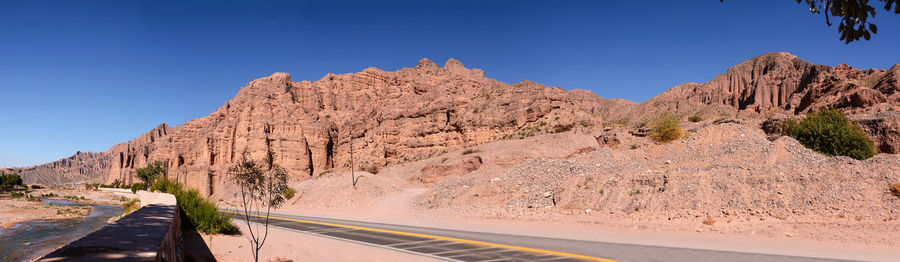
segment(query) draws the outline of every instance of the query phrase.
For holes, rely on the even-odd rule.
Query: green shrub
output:
[[[140,190],[143,190],[147,188],[146,184],[142,183],[135,183],[131,185],[130,188],[133,193],[135,193]]]
[[[12,192],[10,196],[10,197],[15,198],[20,198],[25,196],[25,194],[21,192]]]
[[[21,178],[18,174],[0,174],[0,188],[13,188],[19,186],[24,186],[23,182]]]
[[[209,200],[200,195],[199,191],[195,189],[185,190],[181,183],[161,178],[155,181],[152,185],[151,190],[172,194],[175,196],[179,206],[191,224],[183,223],[187,226],[192,225],[199,231],[210,234],[230,234],[238,232],[238,228],[231,222],[231,218],[218,212],[216,206]]]
[[[688,121],[693,122],[699,122],[703,120],[702,117],[696,114],[689,117],[688,116]]]
[[[136,204],[138,203],[141,201],[140,200],[136,198],[129,200],[129,201],[122,204],[124,211],[125,214],[129,214],[136,210],[140,208],[140,205]]]
[[[154,161],[153,163],[149,163],[146,167],[136,169],[136,176],[143,181],[145,185],[150,184],[158,178],[162,174],[167,173],[167,168],[162,161]]]
[[[637,149],[640,147],[638,145],[634,145],[634,144],[630,146],[630,149]]]
[[[790,136],[794,129],[799,123],[796,119],[791,118],[783,121],[779,124],[779,128],[781,131],[781,135],[786,135]]]
[[[681,128],[678,119],[668,114],[664,114],[651,122],[650,125],[651,132],[650,130],[649,136],[655,141],[659,143],[669,142],[680,138],[685,135]]]
[[[284,195],[285,199],[291,199],[296,195],[297,191],[296,189],[292,188],[287,188],[289,189],[285,190]]]
[[[811,113],[804,119],[795,125],[788,128],[790,136],[796,139],[804,146],[822,154],[834,156],[848,156],[859,160],[868,159],[876,154],[872,140],[855,124],[850,121],[842,112],[832,109],[828,109],[822,111]]]

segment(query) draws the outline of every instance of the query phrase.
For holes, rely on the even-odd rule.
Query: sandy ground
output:
[[[327,238],[276,228],[270,228],[267,242],[260,251],[260,261],[371,261],[376,262],[381,261],[385,262],[392,261],[442,261],[433,258],[361,244]],[[203,235],[204,240],[218,261],[252,261],[251,245],[247,236],[209,235]],[[235,224],[239,226],[242,232],[247,232],[247,227],[235,219]]]
[[[0,228],[8,228],[20,222],[31,220],[40,219],[64,218],[57,216],[57,208],[43,205],[41,202],[34,202],[21,199],[0,199]]]

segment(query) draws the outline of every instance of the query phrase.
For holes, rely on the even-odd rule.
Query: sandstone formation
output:
[[[863,131],[869,134],[873,139],[875,147],[879,152],[895,154],[900,153],[900,112],[880,112],[872,115],[866,114],[856,115],[851,119],[859,125]]]
[[[391,72],[370,68],[356,74],[328,75],[317,81],[293,82],[288,74],[280,73],[253,81],[239,91],[235,97],[210,115],[173,127],[163,124],[134,140],[113,146],[107,153],[111,159],[107,184],[117,180],[124,183],[136,183],[135,170],[154,161],[164,161],[169,169],[168,176],[210,195],[226,183],[227,168],[246,152],[250,158],[259,160],[271,154],[275,163],[288,169],[293,179],[303,179],[333,168],[347,168],[349,161],[349,147],[352,140],[356,167],[368,170],[395,163],[419,159],[454,148],[475,145],[504,137],[525,136],[602,125],[597,106],[603,99],[587,91],[567,91],[561,88],[551,88],[529,81],[509,85],[486,77],[481,70],[465,68],[458,60],[450,59],[443,68],[424,58],[414,67]]]
[[[866,70],[852,68],[845,64],[834,67],[812,64],[787,53],[768,53],[741,63],[728,69],[726,73],[718,75],[712,80],[703,84],[689,83],[677,86],[655,97],[640,105],[642,112],[676,112],[676,114],[691,114],[704,110],[712,111],[724,108],[758,113],[785,112],[800,114],[825,108],[838,108],[850,113],[870,113],[889,110],[900,110],[900,65],[896,65],[887,70],[870,69]]]
[[[467,68],[453,58],[442,67],[424,58],[414,67],[391,72],[370,68],[351,74],[330,74],[317,81],[292,81],[289,74],[279,73],[252,81],[227,102],[211,114],[174,127],[162,124],[131,141],[113,146],[106,152],[77,154],[70,159],[24,169],[17,172],[53,183],[88,180],[130,183],[136,182],[135,170],[153,161],[163,161],[169,168],[168,176],[209,195],[227,188],[227,168],[245,153],[254,160],[271,156],[274,162],[288,169],[295,181],[336,168],[348,168],[351,141],[354,151],[355,167],[368,170],[425,158],[444,152],[500,139],[522,138],[548,133],[588,131],[603,126],[633,126],[663,113],[685,116],[698,114],[709,120],[724,114],[766,119],[771,115],[795,115],[830,107],[844,110],[872,136],[881,152],[896,153],[900,144],[899,115],[884,112],[900,110],[900,64],[885,70],[852,68],[844,64],[834,67],[812,64],[787,53],[768,53],[737,65],[707,83],[679,85],[641,104],[621,99],[604,99],[588,91],[547,87],[530,81],[508,84],[487,78],[481,70]],[[613,145],[626,136],[642,136],[646,130],[634,129],[596,137],[602,144]],[[439,165],[426,170],[443,170]]]

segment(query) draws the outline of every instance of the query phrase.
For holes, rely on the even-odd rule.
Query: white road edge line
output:
[[[423,243],[439,241],[444,241],[440,239],[430,239],[428,240],[420,241],[406,242],[394,244],[386,245],[387,246],[395,247],[396,246],[412,244],[413,245],[423,244]]]
[[[432,254],[437,255],[442,255],[460,252],[473,252],[480,253],[486,251],[490,249],[494,249],[497,247],[476,247],[478,248],[450,250],[434,253]],[[450,255],[450,257],[464,255],[470,255],[475,253],[464,253],[466,254],[462,254]]]

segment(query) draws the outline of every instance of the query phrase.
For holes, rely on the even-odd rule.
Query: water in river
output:
[[[51,252],[57,248],[80,238],[104,226],[110,218],[121,215],[123,211],[122,207],[113,205],[94,205],[90,214],[82,218],[68,219],[33,220],[20,223],[6,230],[0,229],[0,261],[27,261],[36,259]],[[42,200],[45,204],[54,205],[85,205],[63,200]]]

